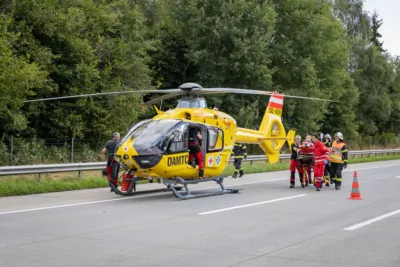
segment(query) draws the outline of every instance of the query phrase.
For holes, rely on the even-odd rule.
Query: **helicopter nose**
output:
[[[133,145],[133,142],[131,141],[127,141],[126,143],[122,144],[121,145],[118,150],[117,153],[119,155],[125,160],[133,157],[138,155],[138,154]]]

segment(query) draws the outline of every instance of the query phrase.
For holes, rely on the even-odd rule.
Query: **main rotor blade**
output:
[[[226,93],[245,94],[264,95],[270,95],[273,93],[269,91],[255,90],[249,89],[245,89],[225,88],[202,88],[198,90],[198,94],[209,94]]]
[[[307,97],[299,96],[295,96],[283,94],[285,96],[283,97],[292,98],[302,99],[313,100],[321,101],[332,102],[336,102],[333,100],[325,99],[317,98]]]
[[[173,93],[165,95],[158,97],[157,97],[144,103],[143,106],[147,106],[158,102],[164,100],[168,99],[181,95],[180,93]]]
[[[182,91],[179,89],[170,89],[166,90],[144,90],[126,91],[108,92],[89,94],[75,95],[69,96],[55,97],[38,99],[28,100],[23,101],[23,103],[36,102],[66,99],[76,98],[87,97],[95,96],[114,95],[130,94],[135,93],[162,93],[167,94],[172,93],[176,93]]]
[[[260,95],[272,95],[273,92],[269,91],[255,90],[249,89],[245,89],[225,88],[201,88],[203,89],[199,89],[197,94],[207,94],[228,93],[243,94]],[[279,93],[284,95],[284,97],[293,98],[323,101],[331,102],[334,100],[332,100],[317,98],[310,97],[298,96],[287,95],[283,93]]]

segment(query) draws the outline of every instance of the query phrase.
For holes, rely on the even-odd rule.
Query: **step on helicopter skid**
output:
[[[286,95],[276,92],[246,89],[222,88],[204,88],[195,83],[185,83],[176,89],[158,90],[139,90],[68,96],[29,100],[23,102],[32,102],[67,99],[85,97],[139,93],[143,94],[154,93],[166,94],[148,101],[143,105],[149,105],[174,97],[181,97],[176,108],[164,112],[159,110],[155,107],[157,114],[154,118],[142,121],[132,126],[121,140],[117,149],[109,176],[110,186],[115,193],[124,196],[136,194],[136,185],[139,180],[157,181],[164,184],[167,188],[148,191],[142,193],[165,191],[171,191],[178,199],[188,199],[239,192],[239,189],[228,189],[223,186],[224,178],[223,173],[228,163],[235,143],[256,144],[264,151],[270,165],[278,162],[281,149],[287,141],[290,149],[295,133],[292,129],[287,134],[281,121],[284,97],[327,101],[331,100],[307,97]],[[258,131],[238,127],[235,119],[223,112],[207,107],[207,102],[202,95],[226,93],[271,96]],[[200,193],[193,193],[188,185],[212,181],[220,185],[220,191]],[[189,135],[194,131],[198,132],[201,137],[198,148],[193,149],[193,144],[189,145]],[[122,178],[122,185],[120,191],[115,184]],[[196,155],[196,163],[190,160],[194,154],[199,152],[201,156]],[[183,187],[185,192],[180,192]]]

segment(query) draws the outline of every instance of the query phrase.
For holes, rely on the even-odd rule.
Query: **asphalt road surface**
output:
[[[229,266],[254,267],[275,266],[279,267],[360,266],[400,267],[400,161],[388,161],[348,166],[344,173],[342,190],[338,191],[331,187],[316,192],[314,187],[301,188],[298,182],[293,190],[289,188],[288,171],[250,175],[237,179],[227,179],[225,183],[243,189],[240,193],[181,201],[174,197],[171,192],[129,197],[118,196],[105,189],[87,190],[16,197],[0,198],[0,266],[58,267],[65,266],[77,267],[128,266],[142,267],[153,266],[168,267],[183,266],[188,267]],[[358,175],[362,200],[348,200],[355,169]],[[215,190],[216,183],[206,183],[192,186],[193,189]],[[160,185],[152,184],[137,188],[155,188]]]

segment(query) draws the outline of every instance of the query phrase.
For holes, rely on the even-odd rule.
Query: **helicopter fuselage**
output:
[[[223,171],[228,163],[236,137],[236,133],[237,129],[236,122],[231,116],[222,112],[205,108],[179,108],[164,112],[160,112],[157,116],[150,120],[143,121],[133,126],[121,141],[116,156],[116,160],[120,162],[123,166],[130,170],[137,176],[149,179],[158,178],[171,179],[169,178],[180,177],[186,179],[195,179],[199,178],[198,165],[195,169],[189,163],[189,151],[188,144],[189,128],[195,127],[201,130],[201,134],[203,138],[201,146],[204,162],[204,177],[212,177],[220,175]]]

